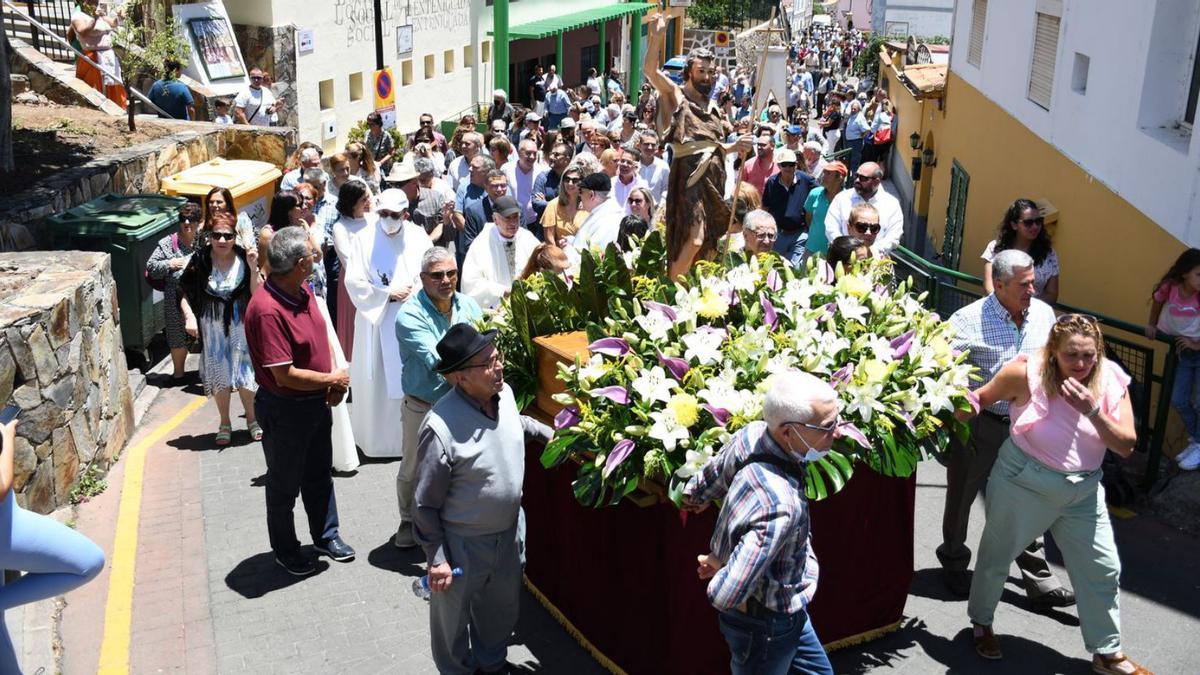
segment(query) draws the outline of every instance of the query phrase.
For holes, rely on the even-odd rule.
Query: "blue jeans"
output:
[[[776,240],[773,246],[773,250],[786,259],[794,267],[799,267],[802,263],[806,252],[807,232],[799,230],[795,232],[787,233],[782,231],[778,232]]]
[[[0,589],[0,619],[4,610],[63,594],[90,581],[103,569],[105,562],[104,552],[85,536],[50,518],[19,508],[11,490],[0,502],[0,568],[27,572],[21,578]],[[0,621],[0,672],[12,673],[21,671],[7,630]]]
[[[801,673],[815,675],[833,675],[832,667],[804,609],[792,614],[779,613],[758,606],[750,615],[737,610],[719,613],[719,627],[729,646],[731,654],[731,672],[735,675],[781,675],[785,673]]]
[[[864,145],[864,138],[861,137],[856,139],[845,139],[845,146],[851,150],[850,159],[850,164],[849,169],[851,173],[854,173],[862,162],[862,158]]]
[[[1186,350],[1179,350],[1172,394],[1171,403],[1178,413],[1191,441],[1200,441],[1200,351]]]

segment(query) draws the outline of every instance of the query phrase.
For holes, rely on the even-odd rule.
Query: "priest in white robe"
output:
[[[406,451],[398,425],[403,409],[402,363],[395,328],[397,311],[420,287],[420,261],[425,251],[433,245],[422,227],[408,221],[409,205],[406,195],[400,189],[389,189],[378,197],[373,221],[353,238],[343,277],[351,301],[356,308],[353,357],[349,367],[351,390],[350,415],[355,440],[368,457],[400,457]]]
[[[493,205],[493,223],[488,223],[472,243],[464,260],[462,274],[462,292],[474,299],[484,310],[497,308],[511,289],[513,281],[520,277],[539,242],[530,231],[521,227],[521,208],[511,196],[505,196],[497,199]]]

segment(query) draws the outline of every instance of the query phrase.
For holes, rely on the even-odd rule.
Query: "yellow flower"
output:
[[[686,393],[673,396],[666,406],[680,426],[689,427],[695,424],[699,418],[699,405],[697,399],[691,395]]]
[[[706,288],[702,292],[696,304],[696,310],[697,314],[703,317],[713,319],[724,317],[728,311],[729,307],[728,299],[723,297],[710,288]]]
[[[873,282],[867,275],[853,274],[845,274],[838,279],[836,288],[839,293],[846,294],[859,298],[864,297],[873,291]]]
[[[862,362],[859,371],[865,375],[866,383],[871,384],[881,384],[887,379],[888,373],[888,366],[881,361],[873,359]]]

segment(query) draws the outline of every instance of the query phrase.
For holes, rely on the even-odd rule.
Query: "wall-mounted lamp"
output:
[[[920,134],[917,132],[913,132],[909,138],[910,148],[915,151],[921,148],[922,144]]]
[[[936,167],[937,164],[934,150],[926,148],[922,153],[922,160],[925,166],[930,167]]]

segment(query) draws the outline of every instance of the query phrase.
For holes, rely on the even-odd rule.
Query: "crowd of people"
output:
[[[500,672],[517,614],[524,516],[519,507],[526,441],[545,442],[552,430],[517,411],[493,335],[472,326],[507,297],[515,281],[545,271],[571,281],[582,251],[625,251],[651,228],[665,229],[672,275],[721,250],[780,256],[797,267],[817,255],[836,273],[864,257],[888,257],[903,238],[904,218],[899,201],[883,188],[894,117],[886,92],[854,76],[852,64],[865,42],[857,31],[813,24],[790,43],[787,100],[755,103],[753,70],[724,71],[704,49],[690,54],[680,84],[657,67],[665,20],[650,22],[645,77],[636,102],[626,100],[615,72],[568,88],[553,66],[535,71],[519,105],[498,89],[482,117],[466,113],[447,139],[427,113],[398,148],[376,114],[368,118],[366,137],[327,157],[316,143],[302,143],[290,160],[263,226],[255,227],[219,187],[180,212],[180,232],[160,242],[146,275],[164,284],[174,375],[182,379],[189,341],[198,341],[204,390],[218,405],[217,445],[231,442],[230,399],[237,390],[250,439],[262,441],[267,461],[266,496],[270,544],[279,565],[292,575],[311,575],[316,565],[300,546],[291,515],[301,496],[315,549],[337,561],[352,560],[356,551],[341,538],[331,471],[353,471],[360,455],[398,459],[396,547],[422,549],[427,557],[434,659],[442,673]],[[1105,448],[1127,456],[1134,444],[1126,374],[1104,358],[1103,336],[1090,316],[1053,316],[1060,268],[1036,203],[1015,200],[985,251],[987,296],[950,317],[957,343],[985,375],[971,443],[950,454],[941,559],[949,589],[967,597],[977,652],[988,659],[1002,656],[991,622],[1010,563],[1015,557],[1034,607],[1063,607],[1078,601],[1048,570],[1039,535],[1053,532],[1077,590],[1082,632],[1097,673],[1145,672],[1122,655],[1117,602],[1119,566],[1098,477]],[[795,372],[771,381],[761,421],[747,426],[685,488],[687,509],[722,503],[710,553],[700,556],[698,567],[731,648],[733,672],[832,672],[805,610],[817,583],[801,466],[826,451],[838,436],[838,400],[829,383]],[[1179,262],[1156,291],[1152,324],[1199,347],[1200,256]],[[973,578],[966,535],[971,502],[989,481],[987,521]],[[262,93],[237,102],[238,121],[273,115],[274,102]],[[1194,421],[1193,373],[1177,399]]]

